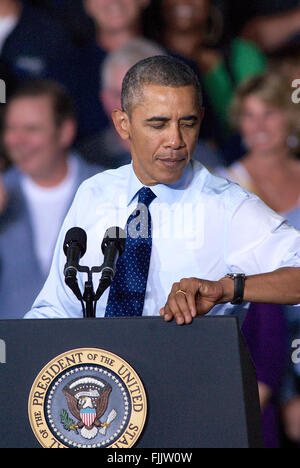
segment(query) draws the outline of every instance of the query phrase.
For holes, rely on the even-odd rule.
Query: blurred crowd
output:
[[[264,200],[269,207],[287,218],[296,229],[300,229],[300,107],[292,98],[295,80],[300,80],[300,1],[294,0],[113,0],[0,0],[0,78],[5,81],[7,103],[0,105],[0,319],[21,318],[28,311],[47,277],[58,231],[80,183],[97,172],[128,164],[131,158],[128,143],[118,137],[110,117],[113,109],[120,106],[122,80],[128,69],[140,60],[154,55],[169,54],[185,60],[198,74],[202,84],[205,110],[205,118],[194,157],[215,173],[238,183]],[[300,365],[291,359],[293,341],[300,338],[300,314],[292,309],[268,304],[252,304],[242,330],[257,372],[265,442],[266,447],[300,447]]]

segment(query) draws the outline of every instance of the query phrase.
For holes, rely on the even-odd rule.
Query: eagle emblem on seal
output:
[[[88,376],[81,378],[75,379],[63,388],[63,392],[66,398],[69,410],[77,422],[69,418],[68,414],[64,409],[61,414],[61,421],[66,429],[70,431],[72,430],[78,433],[79,429],[82,437],[90,440],[96,437],[99,432],[104,435],[112,422],[117,415],[116,410],[111,410],[105,423],[100,421],[107,409],[112,388],[105,380],[95,377]]]

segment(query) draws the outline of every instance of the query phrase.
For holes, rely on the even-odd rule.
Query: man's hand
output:
[[[160,311],[160,315],[164,317],[166,321],[171,321],[174,317],[178,325],[189,324],[198,315],[206,315],[216,304],[221,303],[224,296],[224,284],[220,281],[210,281],[193,278],[188,279],[183,279],[178,283],[174,283],[166,304]]]
[[[166,304],[160,311],[160,315],[164,317],[166,321],[170,321],[174,318],[179,325],[191,323],[194,317],[207,314],[215,305],[219,304],[232,303],[234,296],[234,281],[226,276],[217,281],[213,281],[203,280],[195,278],[183,279],[178,283],[174,283]],[[257,303],[266,303],[284,305],[296,305],[300,304],[300,267],[284,267],[272,272],[248,276],[246,277],[244,295],[244,302]]]

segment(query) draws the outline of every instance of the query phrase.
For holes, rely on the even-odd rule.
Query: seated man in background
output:
[[[0,177],[0,301],[1,305],[0,318],[21,318],[29,308],[44,282],[48,273],[58,232],[76,191],[81,182],[99,171],[98,167],[87,164],[79,156],[70,150],[76,134],[76,120],[72,102],[61,86],[55,83],[46,81],[36,81],[27,84],[16,92],[9,101],[5,110],[3,137],[5,147],[13,166]]]
[[[129,41],[123,46],[107,55],[101,67],[100,73],[101,89],[99,93],[99,98],[105,112],[110,122],[110,125],[95,135],[86,139],[78,145],[78,149],[85,158],[93,163],[97,162],[107,169],[115,169],[131,161],[130,146],[128,141],[121,139],[115,128],[111,117],[114,110],[120,107],[121,101],[122,82],[127,71],[140,60],[155,55],[160,55],[164,53],[163,48],[149,40],[142,38],[136,38]]]

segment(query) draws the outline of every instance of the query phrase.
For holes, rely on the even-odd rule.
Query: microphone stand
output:
[[[80,266],[78,258],[68,268],[68,274],[65,273],[65,282],[81,303],[84,318],[96,318],[96,308],[97,302],[106,290],[112,283],[115,272],[115,265],[119,256],[125,251],[125,245],[126,233],[120,228],[114,227],[107,230],[101,247],[104,255],[103,265],[90,268],[86,266]],[[82,294],[78,285],[76,275],[77,272],[86,273],[88,277],[84,287],[84,293]],[[94,292],[93,281],[93,273],[102,273],[96,293]],[[108,249],[110,242],[114,244]]]
[[[86,273],[88,276],[86,283],[85,281],[84,292],[82,296],[82,299],[85,304],[84,317],[87,318],[95,318],[96,314],[96,306],[97,302],[101,297],[106,290],[111,284],[111,280],[107,279],[100,279],[98,287],[96,293],[94,292],[93,279],[93,273],[99,273],[103,270],[104,264],[99,267],[95,266],[90,269],[89,267],[85,266],[78,266],[77,269],[78,272]]]

